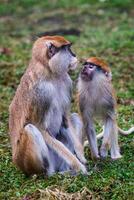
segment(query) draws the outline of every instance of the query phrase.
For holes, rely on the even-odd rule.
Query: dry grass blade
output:
[[[73,193],[68,193],[64,191],[62,190],[64,189],[58,188],[55,186],[50,186],[52,187],[47,187],[47,188],[43,190],[41,189],[39,189],[31,195],[29,196],[24,197],[22,200],[93,200],[95,199],[91,191],[89,191],[85,186],[81,191]]]

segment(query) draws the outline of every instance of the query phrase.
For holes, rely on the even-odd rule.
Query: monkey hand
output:
[[[83,164],[79,162],[79,165],[75,166],[72,167],[77,171],[75,172],[77,172],[81,171],[83,175],[84,174],[87,175],[88,173],[86,168]],[[79,167],[78,168],[78,166],[79,166]]]
[[[79,149],[78,146],[75,150],[76,155],[78,159],[79,159],[81,163],[86,164],[87,162],[86,158],[84,156],[84,152],[82,147],[80,145]]]
[[[82,163],[81,166],[81,170],[83,174],[87,175],[88,173],[86,168]]]

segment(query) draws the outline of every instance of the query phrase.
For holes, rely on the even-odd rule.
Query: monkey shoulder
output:
[[[25,73],[22,77],[20,81],[20,84],[18,86],[12,101],[9,107],[9,111],[10,113],[15,111],[16,112],[21,112],[21,109],[23,109],[30,105],[31,104],[32,96],[33,84],[27,73]]]

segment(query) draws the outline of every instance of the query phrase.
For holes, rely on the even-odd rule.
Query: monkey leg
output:
[[[106,158],[108,154],[108,150],[110,149],[111,154],[111,158],[113,159],[117,159],[121,157],[119,150],[118,141],[118,130],[117,128],[114,120],[110,118],[107,118],[105,122],[104,128],[104,132],[102,144],[100,150],[101,157]]]
[[[61,142],[74,154],[75,154],[74,144],[72,140],[70,138],[69,134],[70,132],[68,128],[64,126],[62,126],[60,130],[60,132],[56,138]],[[82,145],[82,121],[80,119],[79,115],[77,113],[73,113],[72,115],[71,113],[70,120],[72,125],[75,130],[75,137],[78,138],[79,141]],[[68,172],[72,174],[72,173],[75,174],[77,173],[73,170],[71,170],[70,166],[60,157],[55,153],[56,154],[54,156],[53,155],[54,153],[53,151],[53,154],[51,155],[55,158],[54,159],[54,162],[58,172],[63,173]]]
[[[71,122],[73,127],[74,127],[75,131],[76,134],[81,144],[83,145],[83,137],[82,132],[83,124],[78,114],[76,113],[72,113],[70,119]]]
[[[81,171],[85,174],[87,173],[87,171],[85,167],[72,153],[63,143],[59,141],[55,138],[54,138],[46,131],[41,131],[43,132],[43,136],[47,145],[56,152],[59,156],[60,157],[69,165],[71,169],[75,170],[76,172]]]
[[[104,128],[103,133],[104,131],[102,144],[100,150],[100,154],[102,158],[106,158],[108,154],[108,150],[110,149],[110,139],[111,125],[111,121],[108,119],[107,119],[104,124]]]
[[[20,139],[18,142],[17,151],[14,161],[17,165],[24,173],[29,174],[27,175],[34,174],[44,172],[49,175],[53,174],[54,172],[54,170],[51,162],[49,153],[47,145],[45,143],[41,133],[34,125],[30,124],[29,124],[25,126],[21,134]]]
[[[77,113],[73,113],[70,118],[69,121],[68,136],[70,137],[70,141],[71,140],[74,147],[74,150],[78,159],[84,164],[86,164],[87,161],[86,160],[84,156],[84,148],[82,144],[82,123],[80,119],[78,114]]]
[[[89,121],[88,122],[85,126],[85,132],[87,136],[91,152],[91,155],[93,159],[99,159],[100,157],[98,151],[97,141],[95,127],[94,129],[93,122],[91,120]]]
[[[49,148],[49,150],[51,154],[51,159],[53,160],[53,164],[56,171],[57,172],[63,174],[67,172],[69,173],[71,172],[72,174],[71,169],[70,164],[69,166],[67,162],[65,162],[65,161],[62,157],[57,154],[56,151],[55,151],[51,148]],[[74,148],[72,143],[69,137],[68,136],[68,131],[66,127],[62,126],[60,129],[60,131],[56,138],[58,140],[66,146],[69,150],[71,152],[74,154]]]
[[[120,149],[118,143],[118,128],[116,124],[116,122],[113,122],[111,125],[111,134],[110,139],[111,147],[110,151],[111,155],[111,158],[114,160],[118,159],[122,157],[120,153]]]

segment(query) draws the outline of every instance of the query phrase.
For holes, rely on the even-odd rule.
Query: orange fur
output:
[[[95,64],[100,66],[101,68],[107,72],[110,72],[111,71],[109,66],[108,65],[103,59],[96,57],[92,57],[90,58],[89,58],[85,61],[90,62],[91,62]]]
[[[32,93],[36,84],[40,81],[41,77],[48,79],[52,80],[51,79],[53,75],[50,69],[49,64],[49,59],[47,53],[48,49],[46,44],[47,40],[57,47],[63,46],[71,43],[60,36],[45,36],[47,37],[42,37],[38,39],[34,43],[32,51],[32,57],[28,67],[21,80],[14,97],[9,108],[9,130],[11,141],[13,162],[23,171],[27,174],[32,174],[37,173],[44,172],[44,168],[48,165],[47,160],[43,160],[40,148],[39,143],[37,143],[38,139],[35,140],[32,132],[28,132],[32,129],[26,129],[26,124],[31,124],[37,128],[38,131],[42,129],[39,124],[39,117],[37,113],[36,105],[33,105],[32,99],[36,94]],[[42,133],[41,134],[40,138],[44,137],[46,139],[44,143],[50,145],[46,142],[51,142],[51,145],[54,150],[60,153],[63,151],[65,155],[61,155],[65,158],[68,163],[73,166],[75,170],[79,169],[80,170],[86,171],[86,169],[74,155],[60,142],[54,138],[50,136],[48,132],[44,130],[43,133],[39,131],[38,134]]]
[[[25,172],[30,173],[28,174],[38,171],[40,171],[40,163],[38,163],[35,157],[35,151],[34,146],[31,139],[28,135],[24,129],[24,128],[27,123],[31,123],[36,124],[37,119],[36,112],[32,106],[31,108],[31,103],[32,99],[31,98],[30,93],[33,89],[34,86],[39,79],[42,74],[46,76],[50,75],[48,64],[48,59],[46,55],[47,48],[45,46],[45,42],[46,40],[50,40],[57,47],[71,43],[63,38],[64,37],[58,36],[45,36],[47,37],[42,37],[38,39],[35,42],[33,48],[32,54],[32,58],[28,67],[21,80],[14,97],[9,108],[9,129],[11,141],[12,149],[13,160],[16,164],[20,168]]]
[[[50,40],[54,46],[55,45],[57,47],[61,47],[63,45],[67,45],[71,43],[63,37],[61,36],[45,36],[44,39],[46,40]]]
[[[45,36],[43,37],[42,37],[36,40],[33,47],[32,54],[33,55],[32,58],[37,60],[43,64],[47,64],[48,59],[46,59],[46,48],[43,47],[45,47],[45,43],[46,41],[50,41],[54,46],[59,48],[60,47],[64,45],[67,45],[71,43],[63,37],[61,36]]]

